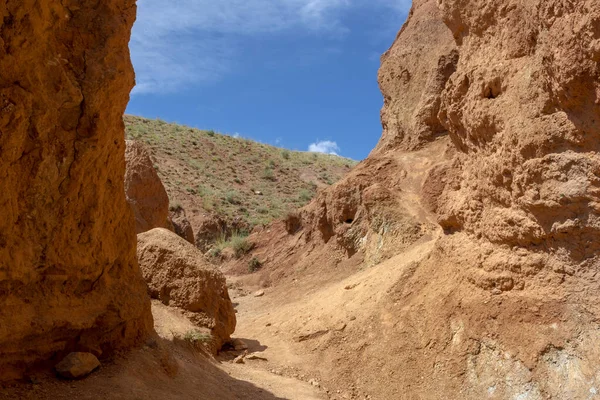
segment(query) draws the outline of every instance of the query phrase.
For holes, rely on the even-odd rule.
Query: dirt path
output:
[[[260,387],[270,388],[273,393],[291,400],[318,399],[354,398],[337,378],[331,367],[336,361],[324,359],[322,351],[330,349],[339,339],[340,349],[347,347],[341,344],[359,344],[373,340],[381,340],[382,335],[377,339],[360,335],[374,317],[384,322],[389,319],[383,306],[386,292],[405,275],[412,274],[415,265],[431,251],[436,239],[432,239],[416,245],[410,250],[375,267],[367,269],[344,280],[316,290],[299,284],[295,287],[277,288],[260,297],[255,297],[251,294],[243,296],[234,296],[233,301],[237,303],[238,317],[236,336],[250,345],[248,351],[259,355],[268,361],[248,361],[242,367],[225,365],[224,369],[237,378],[246,380]],[[286,392],[277,392],[274,385],[283,383],[281,376],[286,377],[286,385],[291,385]],[[307,293],[301,300],[288,301],[293,291]],[[315,388],[310,396],[303,388],[309,382]],[[333,387],[328,387],[324,382],[332,382]]]
[[[416,267],[432,250],[441,233],[439,228],[422,238],[406,251],[376,266],[367,268],[345,279],[332,283],[324,284],[314,279],[300,279],[290,284],[266,289],[264,296],[256,297],[251,293],[240,291],[232,291],[232,299],[236,305],[238,322],[235,335],[250,345],[248,351],[259,355],[268,361],[248,361],[242,366],[225,365],[224,369],[238,378],[253,382],[256,386],[277,385],[283,383],[279,378],[284,377],[290,388],[285,393],[276,391],[276,386],[269,386],[273,392],[291,400],[316,398],[335,399],[358,399],[367,398],[368,394],[360,395],[350,378],[340,378],[339,365],[351,363],[352,356],[366,346],[377,345],[385,349],[386,333],[394,329],[394,322],[389,310],[389,293],[398,282],[404,281],[414,273]],[[403,188],[406,209],[420,221],[426,221],[437,227],[436,218],[421,205],[420,190],[428,170],[440,160],[445,149],[445,143],[440,141],[425,151],[404,154],[398,161],[403,165],[410,166],[410,177]],[[312,395],[302,391],[300,384],[309,384],[313,389]],[[227,277],[231,281],[236,282],[237,277]]]

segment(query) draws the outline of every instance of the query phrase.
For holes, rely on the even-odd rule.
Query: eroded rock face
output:
[[[382,56],[378,82],[384,98],[384,105],[381,111],[381,118],[383,129],[383,135],[372,155],[388,151],[415,150],[447,133],[447,128],[436,118],[440,108],[442,92],[449,77],[455,70],[458,57],[455,43],[450,32],[442,20],[435,0],[414,0],[409,17],[390,49]]]
[[[142,233],[154,228],[161,228],[174,229],[169,221],[169,199],[166,191],[155,169],[148,153],[142,143],[130,140],[126,140],[126,161],[125,188],[127,200],[134,211],[136,223],[136,233]]]
[[[195,244],[194,234],[192,226],[187,217],[184,209],[179,207],[179,208],[172,209],[169,213],[169,219],[173,226],[173,231],[178,235],[186,240],[191,244]]]
[[[158,228],[138,235],[138,257],[141,270],[148,285],[149,292],[152,298],[158,299],[166,305],[177,307],[187,312],[186,316],[200,326],[211,328],[216,351],[228,340],[235,329],[236,321],[235,312],[229,296],[225,278],[222,273],[215,268],[207,264],[202,254],[196,247],[174,233],[164,229]]]
[[[22,0],[0,2],[0,178],[0,356],[0,378],[16,378],[24,368],[53,356],[79,350],[99,353],[138,342],[152,326],[149,302],[136,260],[133,216],[125,200],[123,183],[125,142],[122,117],[134,79],[128,48],[130,29],[135,17],[135,2],[131,0],[111,0],[96,2]]]
[[[460,151],[455,166],[460,172],[459,183],[447,188],[440,200],[440,223],[449,231],[463,231],[496,244],[524,248],[540,255],[536,269],[558,268],[561,264],[571,270],[592,268],[597,262],[600,234],[600,157],[598,153],[600,146],[600,69],[598,62],[600,55],[600,4],[589,0],[573,4],[560,1],[494,2],[496,1],[443,1],[439,2],[446,22],[461,45],[461,60],[443,95],[440,120],[449,130],[454,144]],[[524,283],[517,270],[513,272],[520,288]],[[483,9],[484,4],[486,12],[473,14],[468,10]]]
[[[396,353],[413,355],[397,361],[411,372],[401,379],[401,386],[410,388],[417,397],[458,396],[465,398],[585,398],[598,389],[598,351],[590,345],[598,336],[598,281],[599,169],[600,75],[597,44],[600,37],[600,3],[552,1],[438,0],[439,14],[452,33],[458,46],[458,62],[442,91],[437,120],[448,131],[456,154],[451,161],[430,171],[420,199],[438,214],[438,221],[445,231],[430,256],[409,279],[399,282],[394,301],[401,301],[406,311],[396,313],[401,326],[410,324],[413,329],[392,334],[403,341]],[[418,382],[418,376],[429,376],[434,383]]]

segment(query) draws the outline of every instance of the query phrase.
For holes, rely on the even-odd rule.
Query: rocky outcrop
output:
[[[447,81],[456,68],[458,57],[456,45],[450,32],[443,22],[435,0],[414,0],[408,19],[390,49],[382,55],[378,81],[384,100],[384,105],[381,111],[383,134],[372,156],[386,151],[415,150],[447,133],[447,129],[437,117],[440,108],[442,93]]]
[[[596,2],[461,0],[438,0],[439,16],[449,29],[459,48],[454,70],[440,92],[436,123],[448,130],[453,156],[428,172],[419,201],[435,212],[444,232],[430,255],[410,276],[399,281],[391,300],[402,305],[404,311],[393,313],[401,328],[390,335],[400,359],[388,362],[391,369],[401,366],[412,373],[404,374],[399,383],[416,397],[507,398],[585,398],[597,392],[599,362],[592,344],[598,337],[600,310],[598,303],[598,229],[599,225],[598,152],[600,74],[597,43],[600,38],[600,4]],[[411,18],[416,16],[421,7],[416,1]],[[394,152],[400,157],[405,146],[401,143]],[[406,37],[405,30],[399,36],[400,42]],[[425,375],[431,381],[418,380]]]
[[[180,207],[172,208],[169,213],[169,219],[173,226],[173,229],[175,233],[186,240],[192,244],[195,244],[194,234],[192,226],[187,217],[184,209]]]
[[[529,255],[517,262],[545,275],[547,269],[542,264],[575,272],[595,266],[600,236],[600,184],[596,177],[600,166],[599,145],[600,97],[600,34],[599,30],[600,4],[584,1],[577,6],[558,1],[501,2],[487,1],[485,15],[473,15],[466,10],[480,9],[482,2],[442,1],[441,6],[446,22],[461,45],[461,60],[443,95],[440,119],[450,132],[453,143],[459,151],[455,164],[457,183],[449,186],[439,201],[440,224],[448,231],[460,231],[495,244],[526,249],[537,254],[535,266],[528,261]],[[524,272],[498,265],[494,269],[512,277],[516,286],[521,287],[533,277],[523,277]]]
[[[450,318],[459,337],[454,350],[436,349],[454,360],[455,365],[444,373],[465,373],[465,381],[447,380],[472,398],[481,398],[492,389],[498,398],[528,397],[533,398],[585,398],[596,391],[600,382],[595,372],[600,366],[592,342],[597,340],[600,314],[597,293],[600,283],[597,277],[600,224],[599,156],[600,86],[599,50],[600,36],[600,3],[591,1],[574,2],[532,0],[528,1],[465,1],[443,0],[438,2],[443,18],[459,46],[460,59],[443,92],[438,119],[447,129],[457,153],[451,165],[437,173],[444,176],[443,188],[433,206],[447,235],[440,241],[431,261],[448,265],[443,269],[462,285],[445,284],[445,306],[431,313],[435,318]],[[510,376],[511,385],[497,381],[501,374]],[[440,285],[439,272],[428,286]],[[451,333],[440,331],[436,340]],[[455,298],[460,291],[469,297]],[[425,262],[423,270],[434,268]]]
[[[142,233],[154,228],[161,228],[174,229],[169,221],[169,199],[166,191],[155,169],[148,153],[142,143],[130,140],[126,141],[126,160],[125,189],[127,200],[134,212],[136,223],[136,233]]]
[[[128,49],[130,29],[135,17],[135,2],[131,0],[108,0],[100,2],[46,1],[23,0],[0,2],[0,144],[0,315],[0,379],[18,377],[21,371],[34,364],[78,350],[106,354],[114,348],[130,346],[141,340],[152,325],[149,300],[136,262],[134,220],[125,200],[123,183],[125,142],[122,118],[134,80]]]
[[[148,285],[148,289],[152,298],[158,299],[166,305],[177,307],[185,311],[185,315],[198,325],[211,329],[215,345],[213,349],[218,350],[228,340],[235,329],[236,321],[235,312],[229,296],[225,278],[221,272],[206,263],[202,254],[191,244],[172,232],[165,229],[158,228],[138,235],[138,257],[141,270]]]

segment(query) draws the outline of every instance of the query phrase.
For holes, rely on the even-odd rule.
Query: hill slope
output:
[[[154,164],[169,196],[172,207],[183,206],[193,224],[202,214],[215,213],[229,221],[237,220],[250,228],[256,225],[266,224],[285,215],[289,211],[304,206],[316,195],[319,189],[327,187],[339,180],[356,165],[356,161],[331,155],[286,150],[246,139],[169,123],[132,116],[124,116],[127,138],[143,142],[151,153]]]

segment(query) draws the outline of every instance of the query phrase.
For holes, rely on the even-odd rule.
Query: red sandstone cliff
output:
[[[125,143],[122,117],[134,80],[128,49],[128,41],[136,10],[134,0],[77,1],[41,0],[0,1],[0,137],[0,313],[0,378],[12,378],[28,365],[51,358],[55,360],[68,350],[87,350],[97,354],[137,343],[151,327],[150,304],[136,261],[136,240],[133,215],[125,200],[123,180]]]

